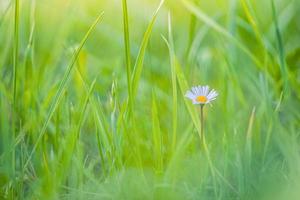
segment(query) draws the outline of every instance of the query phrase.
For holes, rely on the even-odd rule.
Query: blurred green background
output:
[[[213,0],[209,1],[191,0],[121,0],[0,0],[0,199],[267,199],[299,199],[300,171],[300,0]],[[199,109],[183,96],[189,88],[196,85],[208,85],[220,94],[211,106],[204,106],[204,137],[200,135]]]

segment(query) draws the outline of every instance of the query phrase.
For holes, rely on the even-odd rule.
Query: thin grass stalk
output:
[[[161,0],[159,4],[159,5],[155,11],[149,24],[143,36],[143,38],[140,46],[138,55],[134,66],[133,71],[131,78],[132,90],[132,99],[133,103],[134,103],[137,92],[138,87],[142,71],[143,68],[144,58],[152,30],[157,17],[158,13],[164,2],[164,0]]]
[[[188,0],[182,0],[183,5],[199,19],[212,28],[216,31],[223,35],[227,38],[249,57],[260,69],[263,69],[264,67],[263,63],[251,52],[250,52],[248,48],[238,40],[225,29],[221,26],[219,24],[204,13],[193,3]]]
[[[158,110],[156,100],[157,102],[155,93],[153,90],[152,95],[152,127],[153,137],[154,153],[156,170],[158,173],[162,173],[163,171],[163,161],[162,142],[162,137],[160,129],[160,124],[158,116]]]
[[[123,25],[125,50],[126,67],[127,81],[128,93],[128,97],[129,115],[131,112],[133,107],[132,100],[131,80],[131,67],[130,48],[130,37],[129,28],[128,17],[127,0],[123,0],[122,2],[123,14]]]
[[[169,12],[168,19],[168,28],[169,32],[168,36],[169,40],[169,44],[171,48],[169,48],[171,52],[170,53],[170,59],[171,71],[172,89],[172,98],[173,96],[172,103],[172,112],[173,110],[172,117],[173,128],[172,133],[172,146],[171,148],[172,152],[175,152],[177,140],[177,101],[178,103],[177,96],[177,85],[175,67],[175,54],[174,50],[173,37],[171,33],[171,15]]]
[[[271,0],[272,13],[275,26],[275,32],[278,44],[279,56],[279,60],[281,73],[283,84],[283,93],[285,96],[288,91],[288,75],[286,67],[285,59],[285,55],[283,43],[281,34],[279,29],[278,20],[276,9],[275,5],[274,0]]]
[[[70,79],[70,75],[75,64],[78,58],[80,52],[92,32],[100,20],[102,19],[103,13],[101,13],[90,27],[89,29],[81,41],[79,46],[78,48],[73,55],[73,56],[67,69],[59,85],[58,91],[57,92],[51,105],[47,115],[46,121],[45,121],[36,141],[30,154],[26,162],[23,167],[25,169],[28,165],[42,137],[46,131],[46,130],[51,119],[61,100],[64,91],[68,81]]]
[[[17,72],[18,64],[19,44],[19,0],[15,0],[14,20],[14,37],[13,56],[13,95],[12,114],[12,133],[13,131],[12,138],[12,144],[15,144],[16,136],[16,125],[17,119],[16,121],[17,103]],[[12,175],[15,180],[16,162],[16,151],[15,153],[16,146],[14,145],[12,153]],[[14,199],[14,190],[12,190],[12,199]]]

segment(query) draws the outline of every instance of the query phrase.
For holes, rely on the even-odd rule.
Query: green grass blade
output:
[[[90,102],[91,97],[90,97],[94,89],[96,81],[97,81],[97,78],[95,78],[91,84],[88,91],[87,90],[87,95],[85,99],[82,107],[82,111],[81,111],[78,125],[77,130],[77,132],[79,132],[81,125],[83,122],[84,116],[83,118],[84,114],[82,113],[84,113],[87,107],[89,100]]]
[[[106,175],[106,162],[104,153],[105,151],[109,151],[109,148],[113,148],[112,139],[111,139],[107,121],[106,121],[101,103],[97,103],[95,97],[91,96],[89,100],[90,101],[90,105],[92,109],[94,112],[94,120],[96,132],[97,147],[99,152],[99,154],[101,161],[102,167],[102,171],[105,178]],[[79,72],[80,77],[85,89],[88,93],[89,89],[81,74]]]
[[[241,0],[241,2],[243,9],[250,24],[251,25],[256,37],[257,37],[257,39],[263,46],[263,39],[258,26],[254,16],[253,15],[251,11],[252,11],[248,1],[246,0]]]
[[[172,140],[172,152],[174,152],[176,146],[177,128],[177,98],[178,100],[177,93],[177,85],[175,67],[175,61],[176,63],[175,56],[173,40],[171,32],[171,16],[169,12],[168,18],[168,22],[169,36],[168,34],[170,45],[170,50],[169,48],[170,54],[170,59],[171,71],[172,89],[173,104],[172,108],[172,121],[173,125]]]
[[[142,42],[140,46],[139,52],[135,63],[133,73],[131,79],[133,101],[135,97],[138,87],[139,82],[141,75],[143,67],[143,63],[146,50],[151,33],[158,13],[160,9],[164,2],[164,0],[161,0],[161,1],[150,22],[145,33],[144,34]]]
[[[161,173],[163,169],[163,164],[162,145],[162,137],[160,129],[160,125],[158,115],[157,105],[156,101],[156,97],[154,92],[152,92],[152,130],[153,140],[154,156],[155,164],[157,173]]]
[[[76,142],[79,138],[80,131],[83,124],[84,119],[84,115],[89,101],[97,79],[94,79],[94,80],[91,85],[89,89],[86,97],[83,104],[82,109],[80,113],[80,115],[76,131],[76,136],[73,147],[75,148],[75,144]]]
[[[188,82],[187,81],[180,65],[175,55],[173,54],[174,50],[172,50],[170,45],[167,39],[163,38],[169,49],[170,55],[174,60],[173,61],[175,69],[175,71],[180,90],[183,97],[188,89],[189,90]],[[199,118],[196,111],[194,107],[191,103],[187,98],[184,98],[184,100],[186,107],[188,110],[190,116],[196,128],[200,138],[201,138],[201,128]]]
[[[124,31],[123,29],[124,39],[125,48],[126,66],[127,80],[128,94],[129,108],[129,113],[131,112],[132,106],[132,100],[131,102],[132,97],[131,80],[131,67],[130,48],[130,35],[129,30],[128,13],[127,4],[127,0],[122,0],[123,16],[123,25]]]
[[[178,166],[177,166],[179,161],[182,159],[183,159],[184,151],[190,143],[193,138],[193,136],[191,133],[194,125],[193,125],[192,121],[186,128],[179,139],[175,149],[171,158],[169,162],[168,161],[168,165],[166,168],[165,173],[164,180],[167,181],[170,179],[176,178],[176,176],[174,177],[172,177],[172,175],[175,171]]]
[[[79,114],[79,118],[76,122],[77,125],[72,129],[70,130],[71,134],[68,134],[66,139],[65,148],[57,162],[61,163],[60,164],[62,169],[57,171],[59,172],[58,177],[62,182],[67,176],[67,174],[70,167],[70,163],[72,162],[72,157],[75,151],[76,145],[80,135],[81,129],[83,125],[86,112],[88,104],[92,96],[92,92],[95,86],[96,80],[97,79],[94,79],[89,88],[85,97]]]
[[[14,20],[14,35],[13,54],[13,94],[12,113],[12,144],[14,144],[16,139],[16,133],[17,113],[17,84],[18,66],[19,62],[18,58],[19,54],[19,0],[15,0]],[[15,161],[16,157],[15,153],[16,147],[14,147],[12,153],[12,175],[15,176],[16,165]]]
[[[251,60],[260,68],[263,68],[263,64],[257,59],[255,55],[250,52],[245,46],[234,37],[225,29],[212,19],[208,16],[193,3],[188,0],[182,0],[183,4],[190,12],[194,13],[197,18],[201,20],[213,29],[215,30],[226,37],[231,41],[238,47],[247,55],[248,55]]]
[[[63,94],[63,92],[70,77],[73,67],[74,67],[80,52],[87,40],[89,36],[92,32],[98,23],[102,18],[103,17],[103,13],[101,13],[97,18],[89,29],[80,43],[79,47],[78,48],[75,52],[67,69],[59,85],[58,91],[57,91],[53,101],[48,112],[45,123],[44,123],[39,135],[27,160],[24,165],[24,168],[26,168],[30,161],[41,139],[44,134],[51,119],[58,105]]]
[[[249,164],[250,167],[252,152],[252,143],[253,135],[252,137],[253,133],[253,127],[255,116],[255,112],[256,108],[254,107],[253,107],[249,121],[246,135],[246,145],[245,150],[248,157],[247,160]]]
[[[188,41],[187,48],[185,54],[185,58],[188,58],[189,53],[191,49],[193,41],[194,41],[196,32],[197,19],[195,15],[192,12],[190,15],[189,28]],[[196,0],[193,1],[196,3]]]
[[[288,79],[286,65],[285,60],[285,56],[283,43],[282,38],[279,27],[278,21],[277,14],[275,6],[274,0],[271,0],[272,12],[274,22],[275,26],[275,32],[278,45],[280,66],[281,74],[283,83],[283,87],[284,95],[287,91],[288,87]]]

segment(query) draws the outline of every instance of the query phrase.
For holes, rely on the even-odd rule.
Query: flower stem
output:
[[[200,140],[204,141],[204,122],[203,111],[204,105],[202,104],[200,108],[200,115],[201,129],[201,137],[202,139]]]
[[[207,157],[208,161],[212,176],[214,188],[214,192],[216,196],[217,198],[218,196],[217,189],[217,185],[215,171],[214,166],[212,162],[212,160],[209,153],[208,147],[205,140],[204,129],[204,117],[203,112],[204,104],[201,104],[200,110],[200,114],[201,130],[201,140],[203,147],[203,149]]]

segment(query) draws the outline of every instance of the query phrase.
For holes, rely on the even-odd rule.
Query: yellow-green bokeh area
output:
[[[300,127],[300,26],[299,22],[300,2],[296,0],[213,0],[209,1],[189,0],[109,0],[0,0],[0,199],[264,199],[297,199],[299,195],[300,161],[299,131]],[[204,138],[201,134],[200,107],[193,104],[184,94],[194,85],[208,85],[219,93],[217,99],[204,107]]]

